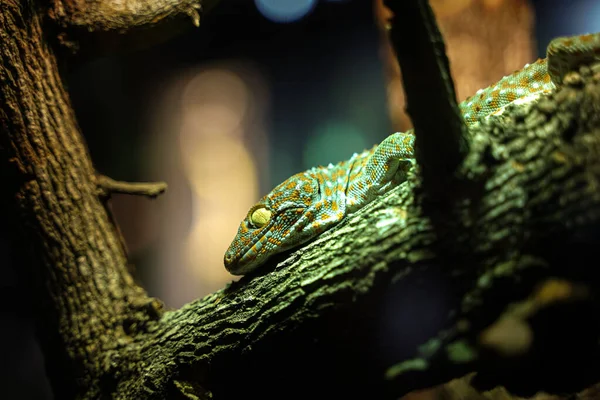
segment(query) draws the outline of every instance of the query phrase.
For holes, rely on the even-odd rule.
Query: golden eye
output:
[[[271,211],[263,207],[262,207],[253,211],[250,216],[250,221],[255,227],[260,228],[268,224],[269,221],[271,217]]]

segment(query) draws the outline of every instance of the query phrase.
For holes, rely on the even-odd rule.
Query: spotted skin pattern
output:
[[[243,275],[260,266],[272,255],[295,247],[315,237],[338,223],[346,216],[360,209],[380,195],[404,182],[414,161],[414,136],[412,130],[405,133],[397,132],[386,138],[381,144],[334,165],[316,167],[292,176],[276,187],[249,210],[248,214],[241,223],[237,234],[226,253],[224,259],[226,269],[232,274]],[[485,89],[480,90],[473,96],[460,103],[459,108],[467,125],[471,127],[484,118],[501,113],[507,105],[525,98],[535,98],[553,91],[562,81],[565,74],[579,65],[600,59],[600,33],[554,39],[548,47],[546,59],[540,59],[503,78],[497,83]]]

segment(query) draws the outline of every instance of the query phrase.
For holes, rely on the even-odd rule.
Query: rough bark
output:
[[[27,270],[24,262],[21,272],[32,285],[33,303],[36,307],[38,335],[43,345],[48,374],[57,398],[70,398],[86,389],[97,395],[98,365],[105,362],[105,350],[115,345],[115,338],[128,336],[132,327],[140,325],[148,318],[156,319],[159,314],[143,290],[135,284],[127,269],[127,260],[119,238],[100,199],[95,173],[60,76],[53,50],[48,46],[44,32],[44,10],[34,2],[4,1],[0,14],[1,55],[0,62],[0,78],[2,82],[0,105],[2,167],[5,196],[9,207],[6,212],[16,214],[16,224],[24,257],[29,253],[33,256]]]
[[[176,310],[163,312],[159,301],[148,297],[128,273],[126,256],[103,202],[111,190],[156,194],[160,186],[122,185],[95,174],[58,71],[55,48],[48,45],[46,27],[54,33],[62,23],[120,30],[152,22],[146,15],[174,16],[184,14],[195,3],[144,0],[137,3],[148,7],[119,9],[120,1],[51,2],[49,10],[32,1],[7,0],[0,6],[0,123],[0,167],[3,179],[1,194],[23,253],[19,273],[29,284],[50,380],[56,398],[221,398],[342,397],[395,398],[411,390],[436,385],[476,370],[474,384],[484,387],[503,385],[522,394],[544,389],[575,392],[600,379],[597,369],[588,368],[581,360],[598,361],[598,304],[593,295],[598,285],[595,266],[600,210],[600,67],[588,68],[567,76],[564,87],[538,104],[509,109],[507,113],[470,131],[468,152],[450,182],[446,182],[446,197],[434,198],[417,168],[409,180],[299,250],[274,259],[251,276]],[[420,348],[411,335],[417,328],[432,338]],[[434,296],[436,318],[420,307]],[[440,158],[450,149],[439,148]]]

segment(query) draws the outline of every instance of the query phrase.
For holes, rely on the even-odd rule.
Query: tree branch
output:
[[[453,181],[457,169],[468,151],[468,130],[459,111],[444,42],[438,28],[431,8],[426,0],[412,0],[408,1],[386,0],[386,6],[395,13],[391,20],[390,39],[402,70],[403,84],[407,100],[407,110],[413,123],[415,134],[415,158],[422,171],[423,189],[429,192],[432,198],[438,199],[437,204],[444,203],[443,199],[448,191],[448,185]]]
[[[578,84],[569,84],[539,104],[510,108],[503,117],[495,118],[474,129],[471,150],[459,172],[470,182],[454,189],[455,196],[462,198],[452,212],[457,216],[443,232],[428,222],[420,177],[416,175],[299,250],[271,261],[263,268],[224,289],[165,315],[134,352],[147,370],[142,385],[127,394],[131,397],[160,398],[182,382],[193,382],[217,398],[261,397],[278,399],[293,386],[296,397],[317,393],[321,396],[396,398],[411,390],[434,386],[476,371],[473,384],[486,388],[502,385],[518,394],[530,395],[539,390],[576,392],[599,380],[598,372],[588,367],[599,361],[597,338],[600,331],[598,299],[588,295],[598,290],[599,278],[594,267],[599,251],[597,237],[600,215],[600,195],[596,184],[600,179],[600,121],[591,111],[600,106],[600,74],[594,76],[584,67]],[[131,368],[125,351],[114,374],[121,377]],[[119,389],[132,386],[123,380]]]
[[[139,196],[143,196],[151,198],[155,198],[164,193],[167,188],[167,184],[164,182],[146,182],[142,183],[138,182],[132,182],[116,181],[104,175],[96,175],[96,183],[98,187],[98,195],[102,198],[109,198],[114,193],[126,194]]]
[[[484,389],[501,384],[521,395],[531,395],[540,390],[571,393],[599,380],[598,373],[582,366],[596,364],[600,356],[597,340],[600,328],[597,312],[600,302],[588,295],[598,290],[599,275],[589,262],[596,257],[600,194],[597,189],[600,170],[597,153],[600,148],[599,120],[595,111],[600,104],[600,64],[582,68],[579,74],[571,73],[557,92],[535,104],[511,108],[507,114],[473,130],[472,150],[462,167],[461,175],[475,185],[479,182],[482,186],[465,188],[470,195],[463,207],[463,221],[455,231],[472,236],[460,248],[472,248],[469,258],[482,254],[484,260],[471,259],[471,273],[455,268],[466,260],[457,260],[453,271],[456,275],[471,282],[463,293],[452,322],[420,349],[418,358],[399,363],[387,371],[387,377],[401,385],[430,385],[432,376],[463,368],[478,372],[473,383]]]
[[[47,45],[42,28],[43,15],[38,14],[40,9],[33,1],[10,1],[3,1],[0,10],[0,80],[3,86],[0,92],[0,168],[3,180],[2,203],[8,205],[7,214],[16,219],[13,228],[23,259],[18,270],[22,282],[31,283],[31,294],[37,318],[37,331],[45,356],[46,366],[55,397],[68,399],[85,394],[91,398],[100,398],[100,378],[106,371],[104,363],[107,351],[147,327],[148,321],[155,320],[162,314],[157,302],[147,296],[144,290],[135,284],[129,273],[123,247],[97,192],[95,173],[59,73],[53,49]]]
[[[253,274],[181,309],[165,312],[160,301],[150,298],[128,273],[127,260],[98,191],[98,181],[61,80],[54,51],[46,42],[40,9],[32,0],[7,0],[0,6],[0,170],[3,174],[2,198],[15,220],[12,228],[28,264],[18,270],[25,282],[32,282],[31,299],[36,308],[38,331],[55,397],[63,399],[261,398],[302,397],[395,398],[413,389],[432,386],[475,371],[474,383],[483,386],[503,385],[522,394],[542,389],[575,392],[600,378],[581,359],[598,362],[599,300],[589,294],[599,290],[595,261],[599,258],[598,233],[600,214],[600,67],[583,67],[578,73],[567,75],[563,88],[539,103],[507,108],[504,114],[472,129],[467,154],[457,170],[458,177],[447,185],[446,220],[435,214],[418,168],[405,182],[300,249],[278,257]],[[109,181],[108,189],[123,186]],[[451,98],[445,110],[456,106]]]
[[[212,9],[220,0],[92,0],[51,0],[47,15],[53,23],[48,26],[49,37],[54,38],[61,56],[66,57],[75,53],[82,60],[104,54],[143,48],[160,43],[188,28],[190,22],[197,28],[200,23],[200,15]]]
[[[216,0],[129,0],[125,2],[120,0],[96,0],[92,1],[82,0],[51,0],[52,6],[49,11],[49,16],[55,20],[58,24],[64,27],[80,27],[90,31],[108,31],[115,30],[124,33],[132,29],[147,27],[153,27],[167,19],[184,15],[190,17],[195,26],[199,26],[200,18],[200,12],[205,7],[210,8],[215,5]]]

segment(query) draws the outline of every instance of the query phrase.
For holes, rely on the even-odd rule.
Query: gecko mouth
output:
[[[234,275],[243,275],[248,267],[243,264],[239,262],[242,260],[236,260],[235,254],[229,251],[225,254],[224,261],[224,265],[228,272]]]
[[[225,268],[233,275],[242,275],[255,269],[257,265],[261,264],[268,258],[261,254],[260,250],[263,248],[263,240],[258,240],[251,245],[250,245],[241,249],[237,248],[231,248],[227,250],[224,259]]]
[[[273,256],[277,254],[285,251],[292,247],[296,247],[298,243],[289,240],[289,234],[299,219],[302,219],[304,212],[308,207],[304,204],[292,203],[282,205],[276,209],[267,224],[259,228],[255,228],[249,225],[243,225],[238,232],[238,236],[226,252],[224,258],[224,266],[232,275],[243,275],[256,269]],[[283,237],[274,237],[269,239],[271,232],[277,225],[281,223],[282,219],[288,222],[283,224],[283,228],[275,229],[276,231],[285,230],[288,234],[284,234]],[[268,204],[260,206],[270,208]]]

